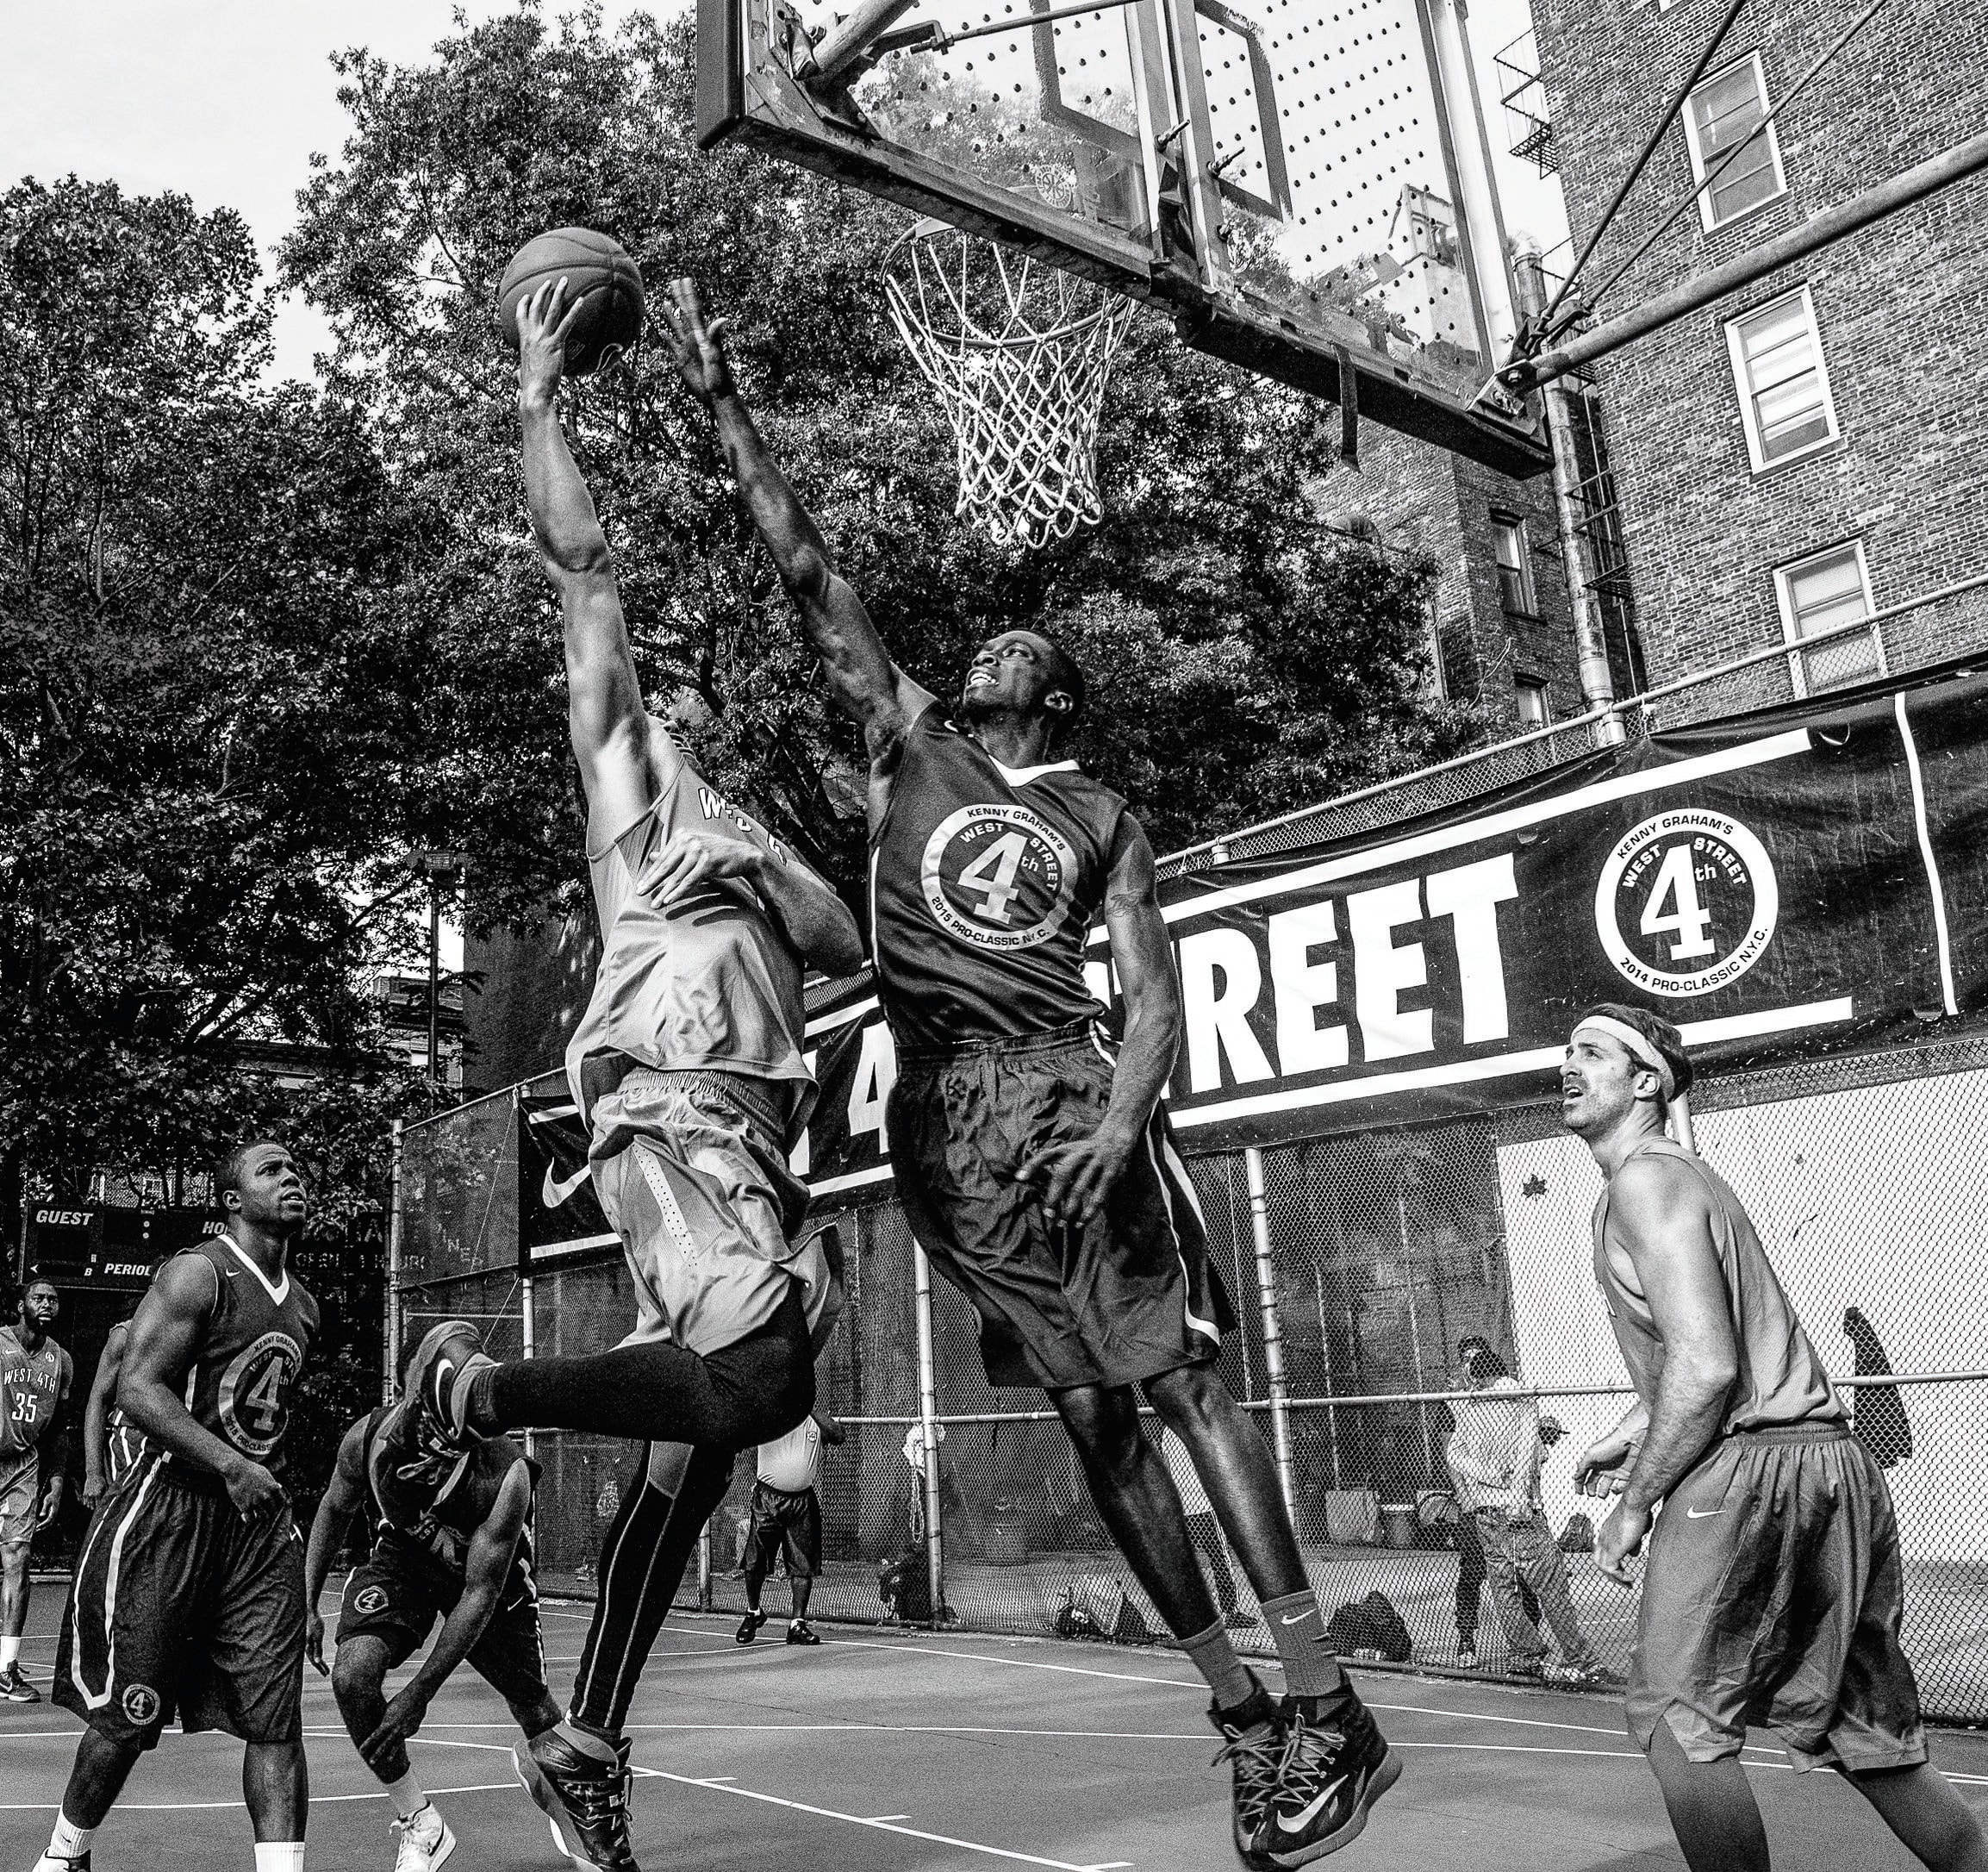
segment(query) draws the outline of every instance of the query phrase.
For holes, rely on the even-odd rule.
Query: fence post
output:
[[[944,1572],[936,1400],[936,1381],[929,1264],[922,1247],[913,1241],[914,1298],[919,1367],[919,1413],[923,1447],[925,1516],[932,1629],[940,1629],[942,1621]]]
[[[404,1126],[397,1117],[392,1123],[390,1137],[389,1195],[386,1305],[383,1310],[383,1403],[391,1403],[395,1396],[400,1336],[400,1307],[399,1291],[402,1248],[402,1176]]]
[[[1280,1486],[1287,1513],[1295,1524],[1296,1515],[1281,1320],[1277,1306],[1274,1264],[1272,1254],[1262,1152],[1253,1145],[1244,1150],[1246,1180],[1262,1316],[1267,1383],[1273,1432],[1273,1445]]]
[[[699,1532],[697,1549],[698,1573],[698,1605],[701,1611],[710,1612],[713,1608],[711,1523],[707,1520]]]

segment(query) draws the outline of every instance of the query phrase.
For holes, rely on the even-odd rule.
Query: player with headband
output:
[[[1915,1680],[1899,1641],[1903,1586],[1897,1526],[1881,1470],[1848,1430],[1845,1410],[1736,1195],[1711,1166],[1664,1132],[1667,1106],[1689,1091],[1693,1072],[1676,1026],[1646,1009],[1607,1003],[1584,1014],[1573,1031],[1561,1071],[1562,1121],[1588,1145],[1606,1181],[1593,1215],[1593,1269],[1637,1397],[1628,1417],[1582,1455],[1574,1474],[1585,1493],[1619,1497],[1596,1534],[1595,1562],[1605,1576],[1628,1586],[1630,1560],[1649,1538],[1636,1650],[1624,1702],[1630,1731],[1648,1755],[1692,1872],[1765,1872],[1770,1863],[1763,1824],[1739,1757],[1749,1723],[1776,1727],[1798,1769],[1836,1768],[1923,1864],[1943,1872],[1988,1872],[1988,1846],[1967,1808],[1929,1762]]]

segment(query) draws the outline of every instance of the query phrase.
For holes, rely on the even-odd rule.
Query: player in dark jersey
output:
[[[130,1320],[115,1322],[107,1335],[86,1402],[84,1415],[84,1477],[81,1498],[85,1507],[93,1513],[105,1495],[136,1463],[143,1451],[144,1438],[116,1402],[118,1380],[128,1344]]]
[[[90,1866],[90,1842],[139,1758],[176,1714],[184,1732],[221,1728],[244,1741],[243,1788],[256,1839],[257,1872],[301,1872],[308,1791],[300,1720],[304,1638],[303,1551],[284,1484],[290,1402],[318,1325],[317,1304],[287,1268],[288,1245],[306,1217],[305,1185],[286,1148],[267,1141],[236,1149],[218,1166],[215,1183],[226,1215],[225,1233],[177,1255],[161,1267],[132,1322],[118,1402],[147,1440],[145,1453],[98,1506],[84,1541],[59,1639],[53,1699],[87,1723],[52,1838],[35,1872],[70,1872]]]
[[[1868,1801],[1907,1850],[1934,1872],[1988,1872],[1988,1840],[1966,1805],[1929,1761],[1916,1681],[1900,1640],[1904,1582],[1896,1519],[1881,1469],[1850,1431],[1847,1412],[1738,1198],[1709,1164],[1664,1133],[1669,1102],[1689,1089],[1693,1069],[1675,1025],[1642,1008],[1607,1002],[1580,1018],[1561,1068],[1562,1122],[1588,1146],[1605,1179],[1592,1221],[1594,1274],[1637,1397],[1628,1415],[1580,1457],[1574,1475],[1584,1492],[1618,1497],[1594,1536],[1597,1569],[1628,1588],[1630,1559],[1649,1541],[1625,1712],[1630,1735],[1646,1750],[1686,1863],[1695,1872],[1768,1872],[1769,1844],[1742,1757],[1749,1725],[1773,1727],[1797,1769],[1832,1767]]]
[[[1038,632],[1005,632],[974,656],[952,715],[894,665],[869,618],[754,427],[690,281],[673,285],[669,330],[681,378],[714,415],[721,449],[824,667],[830,695],[863,725],[871,760],[869,802],[874,939],[880,998],[900,1052],[887,1121],[899,1196],[919,1243],[976,1306],[989,1382],[1043,1387],[1067,1426],[1100,1512],[1179,1644],[1208,1680],[1234,1775],[1235,1844],[1246,1863],[1295,1867],[1355,1838],[1401,1767],[1331,1655],[1268,1450],[1218,1376],[1214,1363],[1232,1314],[1207,1253],[1198,1205],[1160,1104],[1180,1044],[1181,1004],[1148,842],[1122,799],[1056,755],[1056,737],[1080,713],[1085,684],[1073,660]],[[1287,1673],[1281,1706],[1238,1661],[1200,1569],[1176,1487],[1137,1422],[1137,1386],[1186,1450],[1258,1595]],[[1102,917],[1126,1014],[1122,1047],[1107,1047],[1084,959],[1090,927]]]
[[[531,1512],[538,1466],[508,1438],[478,1439],[465,1449],[433,1436],[408,1399],[356,1420],[342,1440],[333,1479],[321,1501],[309,1537],[305,1571],[308,1660],[324,1673],[324,1623],[317,1607],[333,1555],[353,1515],[363,1512],[374,1538],[367,1558],[345,1582],[331,1675],[335,1696],[355,1746],[395,1801],[400,1837],[394,1872],[435,1872],[454,1851],[455,1837],[416,1779],[406,1750],[435,1694],[465,1659],[506,1700],[528,1739],[553,1727],[561,1713],[547,1690],[533,1557]],[[389,1701],[383,1680],[425,1641],[438,1616],[443,1620],[434,1644],[408,1684]]]

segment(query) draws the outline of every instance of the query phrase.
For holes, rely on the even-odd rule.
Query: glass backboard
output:
[[[1183,338],[1202,349],[1338,401],[1356,395],[1360,415],[1514,473],[1537,473],[1548,462],[1536,408],[1492,383],[1511,330],[1510,277],[1456,0],[701,0],[699,114],[702,141],[732,134],[1172,309]]]

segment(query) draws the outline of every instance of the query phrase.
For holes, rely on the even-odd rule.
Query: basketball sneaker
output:
[[[790,1645],[819,1646],[823,1642],[806,1619],[795,1619],[790,1621],[785,1637],[785,1642]]]
[[[424,1337],[407,1368],[404,1390],[414,1399],[429,1432],[458,1445],[471,1442],[478,1434],[467,1425],[471,1378],[477,1370],[494,1369],[495,1363],[481,1351],[479,1337],[470,1322],[451,1320],[435,1326]]]
[[[1212,1704],[1208,1711],[1210,1720],[1225,1740],[1214,1763],[1230,1763],[1232,1771],[1232,1839],[1238,1855],[1246,1868],[1266,1869],[1271,1863],[1258,1852],[1257,1843],[1269,1817],[1287,1740],[1281,1707],[1252,1674],[1253,1694],[1244,1705],[1225,1713]]]
[[[735,1642],[743,1645],[751,1644],[760,1630],[767,1621],[768,1616],[764,1612],[756,1609],[748,1609],[735,1632]]]
[[[1357,1694],[1349,1685],[1336,1697],[1285,1699],[1286,1740],[1270,1812],[1256,1838],[1262,1862],[1281,1869],[1295,1868],[1335,1852],[1354,1841],[1363,1830],[1372,1806],[1399,1777],[1403,1763],[1389,1747]]]
[[[407,1819],[396,1819],[391,1825],[399,1836],[394,1872],[434,1872],[452,1856],[456,1845],[455,1835],[431,1803]]]
[[[87,1850],[79,1855],[72,1857],[59,1857],[45,1851],[35,1863],[32,1872],[91,1872],[91,1854]]]
[[[0,1675],[0,1695],[10,1701],[21,1703],[34,1703],[41,1700],[41,1693],[26,1679],[17,1663],[9,1666]]]
[[[628,1742],[620,1742],[613,1764],[576,1749],[553,1729],[527,1744],[513,1746],[513,1759],[518,1779],[546,1816],[556,1846],[583,1872],[639,1872],[628,1838],[629,1786]]]

